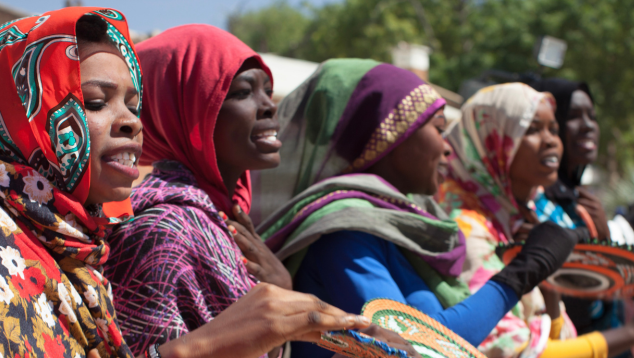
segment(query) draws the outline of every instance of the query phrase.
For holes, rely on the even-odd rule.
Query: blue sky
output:
[[[83,6],[99,6],[115,8],[123,12],[127,18],[131,29],[142,32],[148,32],[154,29],[164,30],[178,25],[190,23],[206,23],[226,29],[226,19],[228,15],[240,9],[247,11],[274,4],[277,0],[83,0]],[[64,5],[64,0],[0,0],[0,4],[35,14],[56,9]],[[340,1],[341,0],[307,0],[314,6]],[[288,4],[299,5],[305,0],[287,0]]]

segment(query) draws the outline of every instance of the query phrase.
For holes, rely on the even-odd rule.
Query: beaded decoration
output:
[[[380,124],[375,130],[358,158],[354,160],[352,164],[345,169],[342,173],[349,173],[358,171],[364,169],[367,164],[372,162],[394,145],[412,126],[427,110],[431,105],[441,98],[433,88],[427,84],[422,84],[411,91],[409,95],[402,99],[401,101]]]

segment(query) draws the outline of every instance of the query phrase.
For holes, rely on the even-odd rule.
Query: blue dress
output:
[[[298,291],[313,294],[328,303],[350,313],[359,313],[367,300],[378,298],[387,298],[410,305],[440,322],[475,346],[479,345],[507,312],[518,302],[518,297],[510,287],[490,280],[476,293],[459,304],[445,310],[438,299],[416,272],[395,244],[366,233],[354,231],[340,231],[322,236],[319,240],[311,245],[295,277],[294,289]],[[292,342],[292,357],[312,358],[331,357],[333,353],[312,344],[303,342]]]

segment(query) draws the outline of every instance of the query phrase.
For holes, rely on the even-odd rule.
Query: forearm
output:
[[[476,293],[459,304],[431,317],[437,320],[473,345],[478,346],[495,327],[505,314],[517,304],[518,298],[514,291],[509,287],[503,284],[493,281],[489,281]],[[475,325],[479,329],[472,329]]]
[[[594,332],[569,340],[549,340],[545,349],[540,358],[608,358],[608,346],[604,337],[600,332]]]
[[[610,357],[614,357],[633,347],[634,345],[634,326],[630,325],[625,326],[601,332],[607,344],[608,356]]]

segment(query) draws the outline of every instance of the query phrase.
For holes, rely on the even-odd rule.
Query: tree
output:
[[[634,83],[634,69],[631,62],[634,57],[634,2],[611,0],[344,0],[302,13],[296,9],[296,13],[303,17],[296,24],[274,22],[273,30],[260,31],[270,23],[257,16],[267,14],[266,18],[275,18],[272,12],[286,13],[290,7],[284,3],[256,12],[233,18],[249,25],[234,33],[248,44],[259,50],[264,37],[267,43],[280,42],[278,53],[318,62],[335,57],[362,57],[391,62],[390,48],[401,41],[432,46],[430,81],[457,92],[463,80],[475,77],[487,69],[496,69],[513,72],[542,71],[544,77],[564,77],[588,82],[596,103],[601,131],[601,153],[599,164],[605,167],[614,158],[621,173],[634,166],[634,102],[631,97]],[[540,69],[533,57],[533,45],[544,34],[564,39],[569,44],[563,69]],[[609,144],[614,149],[612,158],[606,149]]]
[[[295,57],[294,52],[304,37],[306,29],[311,20],[298,9],[291,7],[284,1],[280,0],[270,7],[255,11],[248,12],[243,14],[237,13],[229,16],[228,23],[228,30],[246,43],[256,51],[276,53],[281,55]]]

